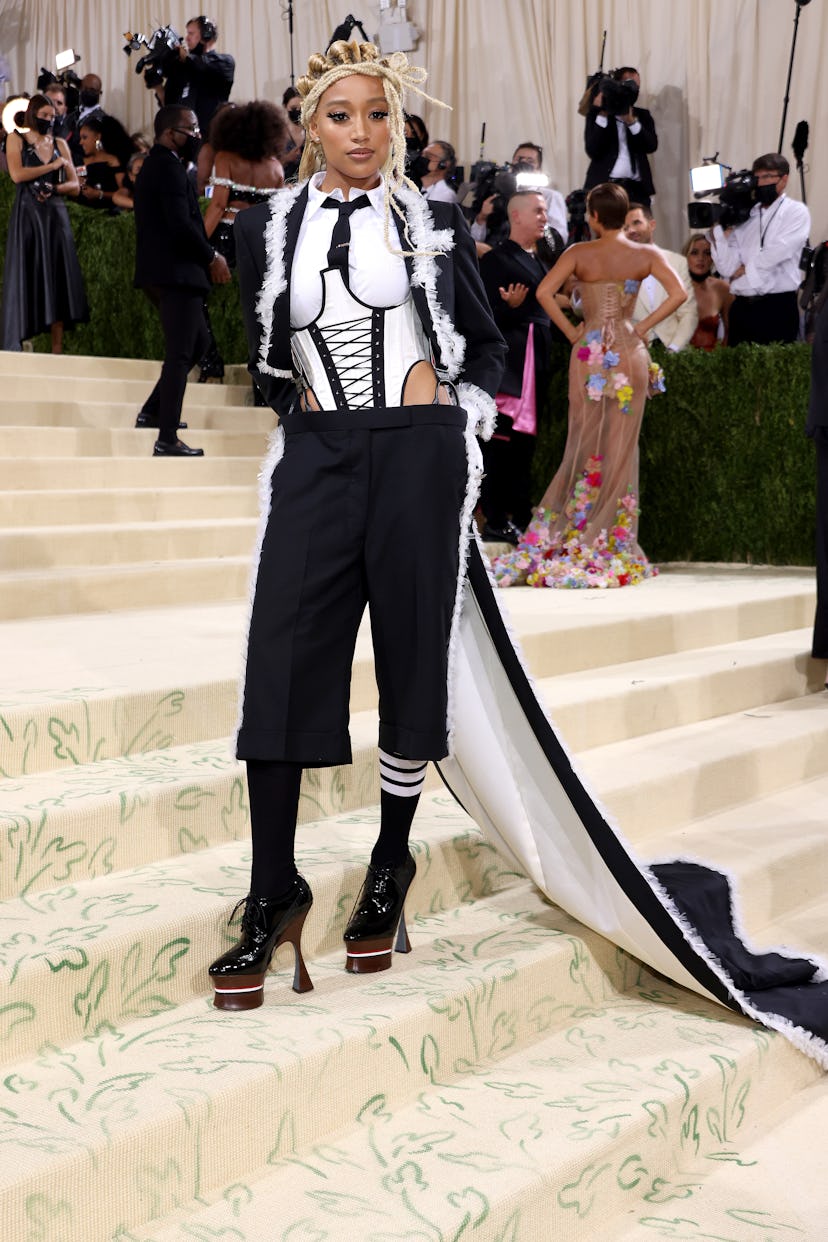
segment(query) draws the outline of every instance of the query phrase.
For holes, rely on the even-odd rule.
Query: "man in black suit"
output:
[[[584,188],[588,190],[599,184],[610,182],[621,184],[632,201],[649,206],[655,192],[648,157],[657,150],[658,140],[654,122],[650,111],[634,106],[640,90],[640,76],[635,68],[627,66],[616,70],[612,76],[624,88],[623,100],[629,102],[624,112],[610,112],[600,91],[594,97],[586,117],[585,130],[585,148],[590,161]]]
[[[828,284],[819,298],[821,304],[816,318],[811,360],[811,381],[809,405],[805,432],[814,442],[817,466],[816,511],[816,556],[817,602],[812,643],[812,654],[815,659],[828,659]]]
[[[496,397],[498,417],[494,435],[483,447],[485,474],[481,490],[481,505],[485,518],[483,541],[517,543],[531,516],[531,467],[536,441],[538,415],[548,383],[550,346],[553,332],[549,317],[536,300],[535,291],[548,270],[548,263],[538,254],[537,243],[543,237],[547,219],[546,201],[540,192],[526,191],[513,195],[508,204],[510,236],[483,256],[479,268],[496,323],[506,341],[508,351],[506,367]]]
[[[136,233],[136,287],[143,288],[159,312],[165,340],[165,355],[160,377],[139,415],[135,426],[159,428],[154,450],[156,456],[203,456],[203,450],[188,447],[177,436],[188,372],[207,347],[208,333],[204,312],[204,298],[212,283],[227,283],[230,279],[229,267],[207,240],[196,194],[186,170],[201,137],[194,112],[178,104],[160,109],[155,118],[155,142],[135,183],[134,210]]]
[[[236,60],[231,55],[214,51],[218,36],[218,26],[206,16],[202,15],[187,21],[184,43],[165,62],[163,68],[166,80],[163,89],[163,104],[183,103],[195,112],[203,138],[207,139],[212,118],[219,104],[228,100],[233,86]]]

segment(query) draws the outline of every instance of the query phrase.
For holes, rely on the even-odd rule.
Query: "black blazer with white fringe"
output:
[[[439,377],[457,384],[460,404],[474,416],[478,432],[486,439],[491,433],[496,412],[492,398],[498,388],[507,348],[494,322],[479,272],[475,246],[460,210],[451,203],[428,202],[407,186],[394,195],[407,223],[409,240],[405,239],[403,222],[392,212],[399,233],[401,248],[435,252],[405,258],[415,306],[429,339]],[[306,183],[277,192],[269,202],[239,213],[234,225],[241,298],[249,349],[249,369],[266,402],[280,415],[291,411],[298,395],[291,366],[289,304],[291,268],[308,195]]]

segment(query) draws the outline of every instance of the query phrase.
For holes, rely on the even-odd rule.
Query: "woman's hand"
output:
[[[582,331],[572,325],[566,333],[567,338],[572,346],[579,344],[582,335]]]

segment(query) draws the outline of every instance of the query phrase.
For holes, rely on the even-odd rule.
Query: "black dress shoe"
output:
[[[195,448],[187,445],[179,439],[172,444],[159,440],[156,441],[153,449],[153,456],[196,457],[204,456],[204,450],[201,448]]]
[[[487,542],[509,543],[515,547],[520,539],[520,532],[511,523],[507,523],[504,527],[500,528],[493,527],[486,523],[483,528],[482,535],[482,541]]]
[[[260,897],[251,893],[238,904],[231,915],[231,920],[242,903],[245,907],[241,922],[241,939],[208,968],[214,988],[214,1006],[228,1010],[247,1010],[262,1006],[264,978],[275,950],[282,944],[289,943],[293,946],[295,963],[293,990],[300,993],[312,990],[313,986],[307,971],[301,951],[301,932],[313,899],[310,889],[303,877],[297,875],[292,887],[284,897],[279,899]]]
[[[407,892],[416,873],[416,862],[410,854],[400,866],[369,866],[363,886],[344,934],[346,949],[346,970],[352,973],[374,973],[390,968],[392,960],[392,947],[398,952],[406,953],[410,951],[404,916],[404,905]]]
[[[160,422],[158,416],[151,416],[139,411],[135,424],[135,428],[145,428],[160,429]],[[183,421],[179,421],[177,425],[179,430],[188,428],[187,422]]]

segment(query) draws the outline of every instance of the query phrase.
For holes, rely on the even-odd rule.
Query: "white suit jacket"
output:
[[[658,338],[669,350],[678,351],[687,346],[698,324],[697,304],[686,259],[680,254],[662,249],[661,253],[678,275],[688,293],[688,298],[676,312],[657,325],[649,334],[648,339],[652,341]],[[641,284],[633,315],[633,322],[637,323],[645,318],[665,300],[667,295],[662,285],[654,277],[649,277]]]

